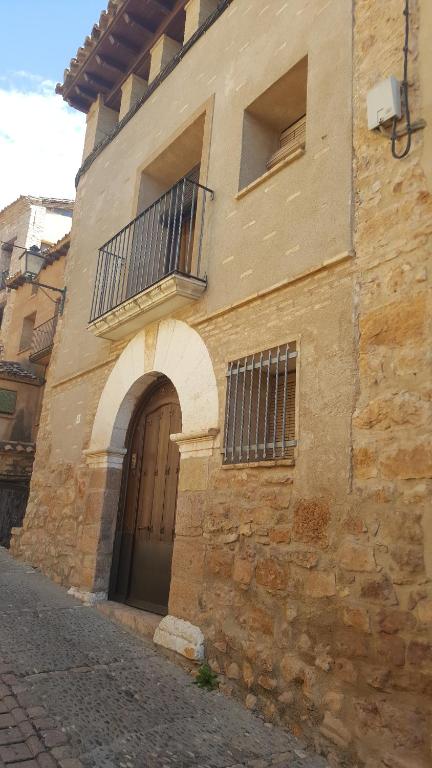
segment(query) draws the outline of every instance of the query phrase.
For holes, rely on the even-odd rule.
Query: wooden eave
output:
[[[146,80],[149,74],[150,64],[150,51],[161,35],[165,33],[180,43],[183,42],[185,7],[187,0],[110,0],[107,11],[102,13],[98,24],[94,26],[92,31],[65,72],[63,84],[57,84],[56,91],[73,107],[86,113],[99,94],[103,94],[105,103],[109,107],[118,111],[120,107],[122,85],[130,74],[134,73]]]

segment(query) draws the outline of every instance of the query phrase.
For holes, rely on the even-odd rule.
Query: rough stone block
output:
[[[153,639],[154,643],[176,652],[193,661],[200,662],[204,660],[204,636],[200,628],[188,622],[173,616],[166,616],[162,620],[156,630]]]

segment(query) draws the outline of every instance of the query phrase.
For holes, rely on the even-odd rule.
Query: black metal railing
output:
[[[56,314],[47,321],[34,328],[32,337],[30,357],[31,360],[36,360],[42,357],[51,350],[53,343],[58,320],[58,314]]]
[[[176,273],[191,276],[205,281],[201,267],[201,253],[207,196],[213,197],[212,191],[186,176],[104,245],[100,249],[90,318],[91,322],[169,275]]]

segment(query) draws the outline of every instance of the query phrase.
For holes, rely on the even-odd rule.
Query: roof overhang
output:
[[[164,33],[181,43],[183,42],[185,10],[186,0],[110,0],[107,10],[102,13],[99,21],[71,61],[69,68],[65,70],[63,84],[57,84],[56,91],[73,107],[86,113],[99,94],[103,95],[106,106],[118,111],[120,107],[122,85],[132,72],[147,81],[150,65],[150,50],[158,39]]]

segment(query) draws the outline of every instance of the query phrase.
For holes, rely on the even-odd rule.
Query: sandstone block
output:
[[[201,630],[196,626],[184,620],[168,615],[162,619],[154,634],[153,640],[155,644],[160,645],[166,648],[174,651],[193,661],[200,662],[204,660],[204,636]]]
[[[406,611],[388,610],[381,610],[377,617],[377,622],[379,631],[388,634],[395,634],[399,632],[413,630],[416,624],[416,621],[412,613]]]
[[[205,494],[201,492],[183,492],[178,495],[176,514],[176,536],[197,536],[202,534],[204,512],[205,508]]]
[[[255,709],[255,708],[257,704],[257,697],[252,694],[248,694],[245,700],[245,704],[247,709],[251,710]]]
[[[208,458],[189,458],[183,460],[180,465],[179,484],[179,492],[186,491],[205,491],[208,485]]]
[[[224,578],[230,578],[233,571],[234,553],[226,547],[222,547],[220,548],[214,548],[207,550],[205,565],[207,573]]]
[[[363,632],[370,632],[370,619],[366,610],[360,607],[346,606],[343,612],[343,621],[346,626],[351,626]]]
[[[240,670],[238,666],[234,661],[227,666],[226,673],[227,677],[231,679],[238,680],[240,677]]]
[[[233,577],[234,581],[245,587],[249,586],[252,580],[255,568],[254,563],[247,559],[240,558],[236,558],[234,564]]]
[[[400,667],[404,666],[405,662],[406,646],[405,642],[401,637],[384,634],[376,638],[376,650],[378,658],[384,665]]]
[[[270,542],[275,543],[289,544],[291,540],[291,530],[285,527],[280,527],[282,528],[277,528],[270,530],[269,534]]]
[[[246,661],[243,664],[242,671],[243,679],[247,687],[249,688],[253,685],[254,679],[254,674],[252,666]]]
[[[177,578],[187,578],[191,580],[198,580],[202,578],[204,571],[204,555],[205,553],[203,540],[195,537],[188,537],[178,536],[175,540],[173,553],[172,572]]]
[[[249,629],[251,633],[260,632],[265,635],[273,635],[273,617],[266,611],[258,606],[253,606],[243,613],[240,619],[241,624],[245,625]]]
[[[323,722],[320,728],[320,732],[327,738],[340,747],[345,748],[348,746],[352,739],[352,735],[344,723],[340,719],[336,718],[332,712],[326,711]]]
[[[324,545],[327,543],[327,530],[330,520],[330,510],[327,502],[320,499],[304,499],[299,502],[294,511],[294,518],[293,539],[299,541]]]
[[[283,567],[274,559],[260,560],[257,565],[255,578],[257,583],[262,586],[268,591],[273,593],[282,590],[286,587],[287,576]]]
[[[331,713],[335,715],[339,713],[341,709],[344,700],[344,696],[341,692],[337,691],[328,691],[323,698],[323,703],[328,709]]]
[[[388,478],[405,479],[420,479],[432,477],[432,444],[429,442],[423,442],[407,447],[401,447],[384,455],[380,461],[380,466],[383,476]]]
[[[260,675],[257,681],[260,686],[266,690],[271,691],[273,691],[277,686],[277,680],[266,675]]]
[[[417,611],[418,617],[421,622],[425,624],[432,624],[432,598],[425,600],[421,600],[418,604]]]
[[[425,295],[421,292],[410,298],[384,305],[362,316],[360,322],[360,349],[363,351],[375,346],[401,346],[412,341],[417,344],[424,335],[427,315]]]
[[[344,542],[339,550],[338,557],[341,566],[347,570],[360,572],[364,571],[369,572],[376,570],[376,564],[373,549],[369,547],[348,540]]]
[[[287,683],[303,683],[305,676],[304,663],[292,654],[287,654],[283,656],[280,666],[282,676]]]
[[[333,573],[319,572],[306,573],[304,580],[304,595],[314,598],[320,598],[333,596],[336,592],[335,576]]]
[[[407,653],[407,661],[409,664],[422,666],[423,665],[432,665],[432,642],[425,640],[414,640],[409,643]]]
[[[355,475],[358,479],[368,479],[376,477],[378,473],[377,468],[377,460],[376,453],[371,448],[365,447],[356,447],[353,452],[353,459]]]
[[[392,584],[388,576],[384,575],[377,579],[369,580],[364,582],[361,587],[361,596],[369,601],[373,603],[386,603],[390,605],[396,605],[398,602],[397,597]]]
[[[286,553],[286,557],[287,561],[301,567],[309,569],[314,567],[318,564],[319,557],[318,553],[312,550],[292,550]]]

